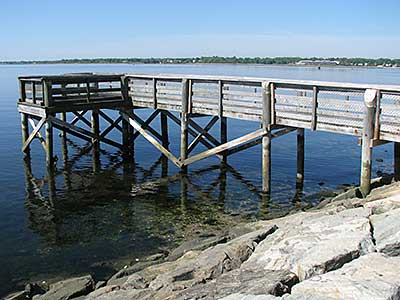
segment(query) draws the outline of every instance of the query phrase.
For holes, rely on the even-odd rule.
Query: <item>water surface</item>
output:
[[[177,168],[170,163],[165,164],[156,150],[141,137],[136,141],[134,162],[128,163],[122,161],[120,153],[112,147],[103,145],[99,165],[93,166],[92,152],[84,152],[86,143],[69,136],[67,164],[64,164],[60,137],[55,140],[55,152],[58,158],[56,175],[53,182],[46,176],[44,151],[37,140],[33,142],[31,165],[23,161],[21,152],[20,121],[16,108],[18,93],[17,76],[24,75],[83,72],[166,73],[253,76],[260,77],[391,84],[400,84],[400,69],[329,68],[276,66],[214,65],[26,65],[4,66],[0,67],[0,241],[0,296],[23,285],[27,281],[62,277],[91,272],[100,278],[111,273],[115,267],[135,259],[170,248],[188,235],[221,229],[239,221],[270,217],[272,213],[284,212],[295,205],[296,149],[296,135],[292,133],[272,141],[272,192],[270,201],[260,198],[261,178],[261,148],[256,147],[229,157],[229,167],[223,167],[215,157],[190,165],[187,178],[180,176]],[[321,191],[333,189],[342,184],[357,184],[359,180],[360,152],[356,137],[319,132],[306,132],[305,175],[303,202],[314,204],[318,199],[312,196]],[[392,172],[392,144],[374,148],[373,172]],[[229,119],[228,136],[234,138],[259,127],[257,123]],[[177,152],[179,147],[179,127],[169,124],[171,150]],[[116,132],[109,136],[118,140],[121,136]],[[140,113],[144,118],[148,112],[144,111]],[[217,134],[217,127],[211,133]]]

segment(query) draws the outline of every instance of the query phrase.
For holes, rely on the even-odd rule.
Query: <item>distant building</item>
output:
[[[339,65],[340,63],[339,61],[323,60],[301,60],[296,63],[298,65]]]

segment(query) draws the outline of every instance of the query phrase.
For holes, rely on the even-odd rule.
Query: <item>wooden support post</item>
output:
[[[60,119],[65,122],[67,122],[66,112],[61,112],[60,115]],[[66,138],[66,134],[65,130],[61,130],[61,136],[62,138]]]
[[[92,110],[91,119],[91,131],[93,134],[92,142],[93,146],[93,148],[99,148],[99,141],[97,137],[98,137],[100,133],[99,120],[99,114],[97,110],[95,109]]]
[[[29,137],[29,129],[28,120],[29,116],[27,114],[23,113],[21,113],[21,118],[22,136],[22,144],[24,145],[28,139]],[[23,152],[26,157],[30,155],[30,149],[29,144],[24,150]]]
[[[181,122],[181,134],[180,155],[180,161],[182,162],[187,158],[188,142],[188,109],[189,99],[188,95],[189,91],[189,81],[186,79],[182,79],[182,101]],[[187,166],[182,166],[182,171],[187,171]]]
[[[46,151],[46,165],[48,169],[52,169],[54,165],[53,148],[53,125],[51,120],[47,120],[45,124],[46,147],[45,149]]]
[[[167,116],[162,110],[160,116],[161,126],[162,140],[162,144],[164,148],[168,149],[169,145],[168,128],[168,121]]]
[[[372,89],[367,89],[364,95],[365,113],[363,125],[362,145],[361,162],[361,171],[360,186],[361,192],[364,197],[368,194],[370,190],[371,180],[371,174],[372,152],[372,141],[374,133],[374,128],[375,114],[377,95],[377,91]]]
[[[129,127],[130,127],[129,123],[125,120],[123,118],[122,123],[122,139],[123,151],[123,155],[126,159],[127,158],[130,156],[130,139],[129,134],[130,136],[130,131]]]
[[[394,142],[394,177],[395,181],[400,181],[400,143],[398,142]]]
[[[262,192],[269,194],[271,190],[271,130],[270,126],[271,122],[271,91],[269,82],[263,82],[262,85],[263,112],[262,125],[263,129],[267,130],[266,134],[263,135],[262,140]]]
[[[162,146],[166,149],[168,150],[169,148],[168,126],[168,119],[166,114],[162,111],[161,110],[160,117],[161,124],[162,142]],[[168,176],[168,158],[164,155],[162,155],[161,162],[161,177],[163,177],[163,178]]]
[[[302,128],[298,128],[297,131],[297,167],[296,186],[296,190],[300,191],[303,189],[304,179],[304,129]]]
[[[220,117],[220,140],[221,144],[223,144],[227,143],[227,118],[225,117]],[[226,152],[222,152],[222,161],[225,163],[227,163],[227,156]]]

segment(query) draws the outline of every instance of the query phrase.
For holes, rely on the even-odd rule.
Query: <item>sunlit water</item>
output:
[[[400,84],[400,69],[370,69],[294,67],[227,65],[23,65],[17,66],[0,66],[0,242],[0,296],[23,285],[27,281],[70,276],[90,272],[99,278],[109,275],[118,264],[170,248],[186,237],[188,232],[200,233],[204,230],[219,229],[238,221],[270,217],[272,213],[285,212],[294,205],[296,168],[296,135],[292,133],[274,140],[272,147],[272,193],[270,201],[260,198],[261,148],[256,147],[229,157],[229,167],[222,167],[217,158],[210,158],[191,165],[187,177],[181,177],[177,168],[169,162],[165,168],[158,152],[142,138],[138,138],[135,145],[135,161],[129,164],[122,161],[120,153],[112,147],[102,146],[100,170],[94,170],[91,152],[80,154],[87,144],[70,136],[68,143],[68,164],[64,165],[60,138],[56,138],[55,151],[58,158],[54,193],[48,191],[51,186],[46,176],[44,151],[38,141],[33,142],[31,169],[25,164],[21,153],[20,120],[15,106],[18,96],[17,75],[54,74],[77,72],[174,73],[229,75],[392,84]],[[333,189],[342,184],[357,184],[359,180],[360,152],[356,137],[326,133],[306,131],[305,178],[303,201],[314,205],[319,199],[313,195],[321,191]],[[392,144],[375,147],[373,172],[392,172]],[[228,138],[234,138],[257,128],[260,124],[229,119]],[[169,123],[171,150],[176,153],[179,146],[179,127]],[[121,139],[117,131],[109,136],[115,139]],[[218,127],[210,132],[218,135]],[[148,112],[144,111],[140,113],[144,118]],[[157,118],[154,122],[157,129],[159,122]]]

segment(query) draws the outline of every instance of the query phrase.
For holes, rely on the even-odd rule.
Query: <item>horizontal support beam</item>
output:
[[[89,131],[74,125],[68,124],[70,123],[65,122],[53,117],[49,117],[49,121],[63,128],[67,128],[68,129],[79,133],[100,141],[115,147],[122,149],[122,145],[116,142],[104,137],[100,136],[98,136]]]

